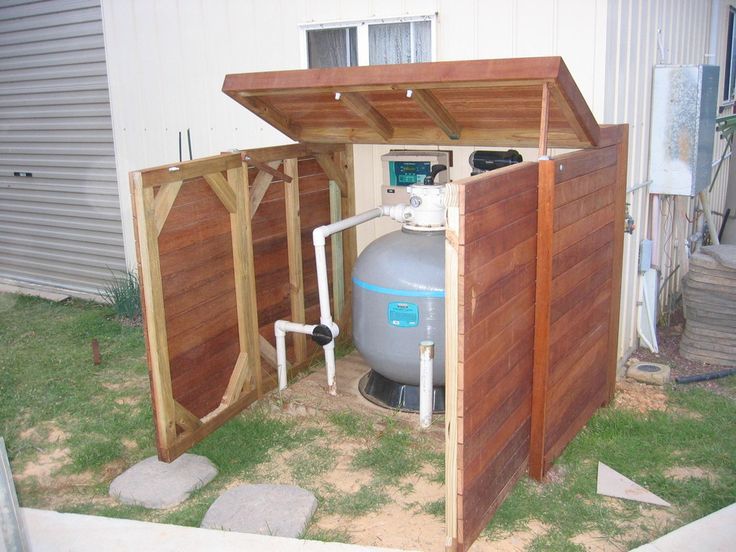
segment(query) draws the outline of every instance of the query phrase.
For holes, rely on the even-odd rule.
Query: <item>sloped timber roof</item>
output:
[[[558,57],[481,60],[232,74],[226,76],[222,90],[236,101],[297,142],[415,144],[537,147],[545,127],[548,147],[590,148],[598,145],[600,128],[562,59]],[[548,108],[548,120],[544,121],[545,104]]]

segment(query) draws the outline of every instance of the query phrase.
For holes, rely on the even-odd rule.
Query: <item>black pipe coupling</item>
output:
[[[333,339],[333,335],[330,328],[326,325],[322,324],[318,324],[314,329],[311,335],[312,340],[320,346],[324,346],[330,343]]]

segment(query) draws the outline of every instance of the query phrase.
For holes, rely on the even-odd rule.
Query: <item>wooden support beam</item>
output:
[[[620,133],[617,149],[616,177],[614,195],[614,214],[612,244],[613,243],[611,282],[611,309],[609,323],[607,386],[607,404],[614,399],[618,365],[618,345],[620,318],[622,277],[624,246],[624,237],[627,180],[628,164],[628,125],[619,125]]]
[[[220,200],[225,208],[232,214],[236,212],[236,197],[232,187],[219,171],[218,173],[205,174],[203,177]]]
[[[347,196],[347,176],[343,167],[337,162],[332,154],[315,154],[315,158],[324,171],[328,178],[338,186],[342,196]]]
[[[274,167],[273,163],[262,162],[258,161],[250,156],[245,155],[244,159],[248,164],[253,166],[257,168],[261,171],[268,173],[273,177],[286,182],[291,182],[291,177],[282,172],[278,170]],[[280,163],[276,164],[276,168],[277,167]]]
[[[332,289],[333,295],[333,312],[338,316],[342,312],[345,298],[345,286],[343,266],[343,244],[342,233],[339,232],[331,236]],[[329,183],[330,205],[330,222],[334,223],[342,220],[341,211],[341,191],[336,183],[331,179]]]
[[[262,392],[262,385],[259,349],[257,340],[258,326],[253,246],[247,166],[243,164],[239,167],[227,171],[227,184],[230,189],[234,189],[236,210],[230,217],[232,238],[236,301],[238,325],[238,335],[240,351],[238,358],[222,402],[225,406],[233,404],[242,393],[247,393],[255,388],[259,398]]]
[[[154,208],[156,224],[156,235],[159,235],[182,185],[182,181],[171,182],[169,185],[160,187],[158,192],[155,197],[154,201],[155,205]]]
[[[539,163],[537,222],[535,311],[531,419],[531,428],[529,462],[530,476],[538,480],[544,477],[544,457],[550,351],[553,243],[554,229],[554,197],[556,166],[556,161],[544,160]]]
[[[336,158],[346,174],[347,182],[347,195],[341,198],[341,217],[348,218],[355,215],[355,185],[354,162],[354,145],[346,144],[343,154],[336,154]],[[343,249],[343,274],[352,275],[357,256],[357,238],[356,227],[342,231]],[[352,287],[348,285],[345,289],[344,307],[342,313],[336,313],[339,317],[338,322],[340,329],[341,335],[348,336],[352,335]]]
[[[285,198],[289,276],[290,286],[291,320],[295,322],[305,323],[303,270],[299,194],[298,159],[286,159],[284,163],[284,172],[292,178],[292,182],[284,184],[285,188]],[[306,338],[305,334],[292,333],[295,355],[295,362],[299,363],[305,360],[307,355],[306,344]]]
[[[176,424],[186,431],[194,431],[202,425],[202,421],[190,411],[181,405],[178,401],[174,401],[175,411],[175,416]]]
[[[555,103],[555,104],[560,110],[578,139],[582,141],[592,141],[593,137],[589,136],[578,119],[570,104],[565,99],[560,89],[555,83],[549,86],[551,96]]]
[[[263,118],[284,134],[293,140],[298,141],[301,130],[300,126],[295,123],[277,109],[272,106],[273,105],[262,97],[250,96],[245,96],[241,94],[236,94],[232,96],[236,101]]]
[[[347,92],[340,95],[340,100],[352,111],[363,120],[385,140],[389,140],[393,135],[393,128],[386,118],[377,111],[365,98],[362,94],[355,92]]]
[[[250,195],[250,217],[253,218],[274,177],[270,172],[261,170],[256,176],[254,180]],[[268,167],[275,168],[280,166],[281,162],[279,161],[273,161],[268,163]]]
[[[275,347],[265,338],[261,335],[258,336],[259,341],[260,353],[261,355],[272,367],[277,368],[277,353]],[[292,363],[287,360],[287,371],[292,369]]]
[[[458,243],[460,232],[460,197],[464,189],[456,184],[449,183],[446,187],[446,199],[445,286],[445,419],[445,548],[449,551],[457,550],[459,519],[458,504],[460,488],[459,482],[458,449],[458,426],[462,422],[460,406],[458,400],[460,375],[459,340],[461,339],[459,318],[462,314],[460,303],[460,269]]]
[[[156,221],[154,191],[153,187],[144,187],[143,178],[140,172],[131,173],[131,186],[133,193],[139,262],[138,272],[140,281],[147,328],[146,335],[150,372],[152,397],[155,408],[155,422],[157,430],[157,447],[160,457],[167,458],[169,448],[176,440],[175,408],[172,390],[167,334],[158,243],[158,233]]]
[[[242,150],[240,153],[246,161],[250,159],[263,163],[274,161],[280,162],[284,159],[309,157],[317,153],[331,153],[337,151],[341,151],[344,147],[342,143],[337,144],[333,143],[315,143],[301,142],[299,143]]]
[[[240,395],[242,391],[246,388],[246,392],[250,391],[248,381],[252,375],[249,368],[249,353],[241,351],[236,361],[233,371],[231,375],[225,392],[221,401],[221,405],[226,407],[234,403]]]
[[[420,107],[443,131],[451,140],[459,140],[461,132],[461,127],[451,114],[447,110],[443,104],[438,100],[430,90],[418,89],[412,91],[412,98]]]
[[[548,141],[549,111],[550,111],[550,97],[549,84],[545,82],[542,88],[541,118],[540,125],[539,148],[538,157],[540,158],[547,158],[548,149],[547,145]]]
[[[221,172],[241,165],[241,153],[226,153],[219,155],[146,169],[139,172],[143,187],[154,187],[166,185],[180,181],[185,181],[192,178],[197,178],[205,174]]]

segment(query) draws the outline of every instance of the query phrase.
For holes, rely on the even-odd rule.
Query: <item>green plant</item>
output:
[[[121,275],[117,275],[111,271],[113,278],[100,292],[105,301],[109,304],[120,318],[135,322],[139,321],[141,317],[140,287],[138,279],[135,273],[128,271]]]

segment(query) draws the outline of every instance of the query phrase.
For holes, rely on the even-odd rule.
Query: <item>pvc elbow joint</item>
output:
[[[314,229],[312,233],[313,241],[313,246],[323,246],[326,244],[325,233],[324,235],[325,226],[321,226]]]

